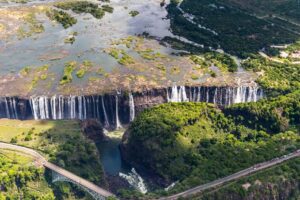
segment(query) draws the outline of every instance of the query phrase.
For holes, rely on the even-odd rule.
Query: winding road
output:
[[[24,153],[33,157],[37,163],[39,163],[45,167],[73,181],[79,185],[80,185],[92,191],[97,193],[106,198],[108,197],[115,196],[115,195],[108,191],[96,185],[91,182],[76,175],[68,171],[49,162],[40,154],[34,150],[24,147],[16,145],[5,143],[0,142],[0,149],[5,149],[17,151]]]
[[[219,186],[230,181],[232,181],[251,174],[262,170],[279,164],[288,160],[298,157],[300,157],[300,149],[288,155],[285,155],[279,158],[272,159],[272,160],[257,164],[251,167],[238,172],[223,178],[207,183],[185,191],[171,196],[161,198],[158,200],[174,200],[179,198],[186,197],[185,198],[196,194],[208,189],[213,188],[217,186]]]

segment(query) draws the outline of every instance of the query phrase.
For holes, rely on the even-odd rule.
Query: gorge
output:
[[[257,172],[261,163],[283,160],[295,152],[300,152],[300,8],[295,0],[279,0],[270,4],[270,0],[253,1],[247,0],[28,0],[0,0],[0,142],[29,148],[38,152],[50,162],[79,176],[114,194],[116,198],[107,199],[135,200],[160,199],[176,196],[180,199],[227,199],[238,200],[267,199],[300,199],[299,185],[300,163],[299,158]],[[0,148],[0,199],[88,200],[93,198],[78,187],[65,182],[54,183],[51,178],[53,174],[43,168],[37,161],[18,152]],[[187,197],[182,193],[218,180],[224,184]],[[250,175],[225,184],[222,179],[249,168]]]

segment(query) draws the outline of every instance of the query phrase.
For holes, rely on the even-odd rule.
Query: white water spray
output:
[[[132,93],[130,93],[129,96],[129,100],[130,114],[130,121],[132,122],[134,120],[135,116],[135,108],[134,99]]]
[[[115,96],[116,102],[116,114],[115,112],[116,116],[116,129],[121,129],[122,127],[122,126],[119,119],[119,111],[118,104],[119,98],[118,100],[118,95]]]
[[[125,179],[129,184],[142,193],[145,194],[148,192],[147,188],[142,177],[138,174],[134,168],[132,168],[131,172],[130,172],[127,174],[121,173],[120,171],[119,176]]]

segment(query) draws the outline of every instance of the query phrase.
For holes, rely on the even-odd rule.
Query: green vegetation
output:
[[[258,15],[263,16],[267,19],[269,20],[276,17],[277,16],[284,18],[286,23],[291,22],[300,22],[300,9],[299,2],[296,0],[275,1],[269,0],[255,0],[251,1],[237,0],[222,0],[223,3],[227,4],[229,3],[239,8]],[[289,24],[289,28],[291,24]]]
[[[40,77],[41,80],[46,80],[47,78],[47,74],[42,74]]]
[[[243,62],[242,65],[245,69],[254,71],[255,72],[259,72],[262,74],[257,81],[268,93],[271,96],[276,96],[279,94],[285,94],[293,91],[300,88],[300,65],[296,65],[288,63],[282,63],[276,62],[263,58],[260,56],[252,55],[251,57]]]
[[[270,49],[267,53],[272,56],[276,56],[276,60],[277,60],[280,62],[295,64],[299,64],[300,66],[300,41],[298,41],[294,43],[289,45],[284,46],[282,49],[274,48]]]
[[[55,199],[54,194],[52,190],[46,181],[44,175],[44,169],[35,167],[31,158],[25,156],[12,151],[6,150],[0,150],[0,186],[1,184],[0,193],[0,199],[29,199],[42,199],[53,200]]]
[[[18,30],[18,38],[21,39],[23,38],[32,36],[34,34],[38,34],[44,32],[44,26],[37,20],[36,15],[35,13],[31,13],[29,14],[28,14],[24,17],[25,25],[20,27]]]
[[[289,52],[291,52],[300,51],[300,41],[298,41],[288,46],[286,50]]]
[[[93,65],[93,64],[92,62],[88,60],[84,60],[80,68],[76,73],[76,76],[79,78],[83,78],[84,76],[87,72]]]
[[[252,129],[266,132],[271,134],[275,134],[281,132],[288,131],[291,127],[295,127],[296,132],[300,132],[299,122],[300,116],[300,91],[298,90],[285,96],[281,96],[267,100],[263,100],[255,103],[239,104],[226,108],[224,112],[238,124],[242,124]]]
[[[203,56],[193,55],[189,57],[191,58],[190,59],[196,64],[204,68],[206,68],[210,66],[209,63],[208,64]]]
[[[31,67],[27,66],[25,67],[24,68],[20,70],[20,74],[23,76],[29,75],[27,74],[31,71]]]
[[[168,183],[178,181],[180,181],[171,192],[178,192],[228,175],[246,168],[258,163],[275,158],[296,150],[300,147],[299,123],[300,113],[300,92],[298,91],[291,94],[268,100],[261,101],[257,103],[240,104],[227,108],[224,112],[209,104],[199,103],[171,103],[155,107],[147,110],[140,114],[130,127],[122,146],[125,158],[133,164],[137,164],[160,176]]]
[[[122,52],[122,57],[118,60],[119,64],[123,65],[127,65],[134,64],[135,62],[133,58],[131,56],[124,52]]]
[[[61,24],[65,29],[66,29],[72,26],[77,23],[77,19],[76,19],[67,13],[63,11],[59,10],[52,9],[48,11],[47,10],[46,15],[52,20],[54,20]]]
[[[74,36],[71,36],[67,37],[64,41],[64,43],[68,43],[73,44],[75,41],[76,40]]]
[[[224,71],[235,72],[237,71],[238,67],[236,63],[233,58],[232,58],[228,55],[220,53],[212,52],[210,53],[206,53],[204,56],[206,60],[206,62],[209,62],[216,66],[220,69]]]
[[[114,9],[114,8],[108,5],[103,5],[102,7],[103,11],[110,13],[113,13]]]
[[[221,71],[226,72],[236,72],[238,68],[237,64],[236,63],[233,58],[232,58],[228,55],[221,53],[213,52],[209,52],[202,55],[191,55],[190,58],[193,62],[199,66],[204,69],[210,67],[210,66],[214,66],[218,67]]]
[[[139,12],[137,11],[130,11],[129,14],[133,17],[137,16],[138,14],[139,16]]]
[[[242,199],[255,198],[253,199],[270,198],[295,199],[299,198],[299,191],[296,187],[299,185],[300,171],[300,159],[298,158],[287,162],[278,166],[271,168],[234,182],[226,185],[215,191],[210,191],[196,197],[188,199],[195,199],[195,200],[200,198],[204,200],[223,200],[224,196],[229,197],[235,197],[235,199]]]
[[[80,122],[76,121],[28,121],[6,120],[2,119],[0,125],[0,141],[17,143],[16,144],[29,147],[37,150],[49,158],[50,161],[70,171],[99,185],[105,186],[106,184],[103,173],[103,170],[100,161],[98,152],[94,143],[85,137],[81,131]],[[66,182],[62,184],[55,184],[54,191],[57,198],[62,198],[70,196],[74,191],[79,191],[72,189],[74,186],[70,187]],[[82,192],[76,192],[76,199],[80,199],[86,195]]]
[[[64,73],[64,74],[60,82],[60,85],[62,85],[72,82],[73,77],[72,74],[76,67],[77,67],[77,63],[74,61],[70,62],[69,62],[65,64]]]
[[[191,77],[192,80],[198,80],[199,78],[199,76],[195,74],[192,74]]]
[[[27,66],[20,70],[19,74],[31,80],[31,81],[28,85],[28,89],[31,90],[37,85],[38,81],[43,80],[43,81],[47,79],[48,75],[48,71],[49,65],[45,65],[35,68],[28,66]]]
[[[225,52],[245,58],[251,53],[255,53],[263,48],[267,48],[273,44],[281,44],[292,43],[298,39],[298,35],[280,26],[248,14],[228,5],[216,0],[200,0],[184,0],[181,7],[184,11],[194,16],[194,21],[196,24],[189,22],[177,7],[174,2],[168,6],[169,15],[171,19],[171,27],[173,32],[199,44],[202,44],[207,47],[212,47],[216,49],[222,48]],[[200,25],[207,28],[201,28],[197,25]]]
[[[180,67],[176,66],[173,66],[170,71],[170,72],[172,75],[176,75],[180,73]]]
[[[104,74],[104,69],[101,67],[99,67],[97,71],[97,74],[102,75]]]
[[[165,73],[166,73],[167,70],[165,66],[161,64],[158,64],[156,67],[157,69]]]
[[[84,13],[88,13],[95,17],[95,18],[100,19],[105,15],[105,12],[113,12],[113,8],[112,8],[109,6],[104,6],[101,8],[96,4],[91,2],[85,1],[76,1],[72,2],[60,2],[54,5],[58,8],[65,10],[71,10],[76,13],[79,14]]]
[[[139,51],[138,50],[139,55],[144,59],[149,60],[154,60],[158,58],[162,58],[167,57],[158,52],[154,52],[154,50],[152,49],[145,49],[147,50]]]
[[[83,78],[86,72],[86,70],[82,68],[83,69],[79,69],[76,73],[76,76],[79,78]]]
[[[109,55],[116,59],[119,59],[119,50],[114,48],[109,51]]]

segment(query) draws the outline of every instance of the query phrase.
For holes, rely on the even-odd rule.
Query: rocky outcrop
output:
[[[89,119],[81,122],[81,127],[82,131],[86,136],[88,138],[96,142],[99,142],[105,139],[105,135],[103,131],[103,128],[99,121],[94,119]]]

